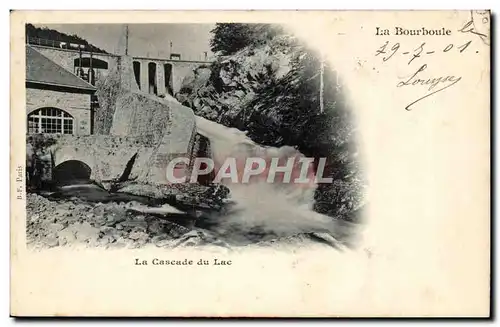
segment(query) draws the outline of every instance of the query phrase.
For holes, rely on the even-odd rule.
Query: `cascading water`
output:
[[[214,217],[214,225],[209,229],[223,236],[226,240],[238,243],[247,243],[251,241],[283,237],[301,233],[318,232],[326,232],[335,236],[335,219],[312,211],[316,184],[268,183],[262,179],[257,179],[247,183],[233,183],[228,179],[222,179],[222,183],[231,190],[231,199],[235,204],[227,215]],[[296,149],[286,146],[279,148],[263,147],[250,140],[243,131],[233,128],[229,128],[197,116],[197,124],[198,132],[210,140],[212,155],[216,167],[228,158],[234,158],[238,161],[244,162],[246,158],[255,157],[266,159],[273,158],[289,158],[295,156],[302,156]]]

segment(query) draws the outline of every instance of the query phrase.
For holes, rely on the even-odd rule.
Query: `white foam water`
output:
[[[254,232],[263,235],[267,234],[280,237],[301,233],[318,232],[332,232],[335,227],[334,219],[313,211],[315,184],[268,183],[263,179],[249,183],[232,183],[227,179],[221,180],[231,191],[231,200],[235,201],[235,205],[229,214],[223,217],[218,217],[217,231],[227,236],[232,233],[241,234],[250,234]],[[197,116],[197,126],[198,132],[210,140],[212,157],[215,162],[222,163],[229,157],[245,160],[250,157],[256,157],[267,159],[274,157],[287,158],[294,156],[303,156],[293,147],[286,146],[279,148],[260,146],[248,138],[245,133],[234,128],[229,128]]]

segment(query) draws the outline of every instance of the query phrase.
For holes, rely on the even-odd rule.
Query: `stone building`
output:
[[[26,46],[26,94],[27,116],[27,128],[28,134],[35,134],[39,133],[56,134],[88,135],[93,133],[94,111],[92,97],[97,89],[93,86],[48,58],[30,46]]]

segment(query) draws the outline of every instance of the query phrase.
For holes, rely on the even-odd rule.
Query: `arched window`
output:
[[[149,87],[149,93],[157,95],[157,91],[156,72],[156,63],[152,62],[151,61],[148,65]]]
[[[133,61],[133,69],[136,83],[137,83],[139,90],[141,87],[141,63],[138,61]]]
[[[40,133],[63,134],[73,134],[74,130],[74,120],[72,116],[66,112],[62,110],[57,108],[48,107],[46,108],[42,108],[34,111],[28,115],[28,134]]]
[[[165,83],[165,87],[167,91],[170,95],[173,95],[172,80],[172,71],[173,65],[169,63],[165,64],[164,65],[164,69]]]

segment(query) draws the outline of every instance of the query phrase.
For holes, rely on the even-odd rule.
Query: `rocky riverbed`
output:
[[[322,244],[340,249],[345,246],[332,236],[324,233],[300,233],[283,237],[268,235],[262,235],[258,237],[250,230],[246,236],[239,231],[240,235],[223,235],[206,228],[200,227],[195,224],[196,217],[183,213],[168,205],[154,207],[148,206],[136,201],[108,202],[89,202],[76,197],[60,199],[51,199],[35,193],[27,193],[27,243],[29,248],[38,249],[57,247],[85,246],[115,249],[124,248],[135,249],[153,245],[161,248],[194,247],[209,245],[229,249],[235,246],[260,246],[276,248],[292,246],[305,246],[313,244]]]
[[[168,247],[187,246],[208,244],[226,246],[224,242],[217,239],[208,232],[194,228],[192,219],[186,215],[171,213],[170,221],[164,218],[168,215],[159,215],[155,213],[148,213],[151,209],[136,201],[103,203],[87,202],[76,198],[52,200],[40,195],[32,193],[27,195],[27,242],[30,247],[37,248],[78,245],[84,244],[92,247],[127,248],[137,248],[152,244],[161,247]],[[172,207],[169,211],[176,211]],[[157,208],[160,210],[166,206]]]

